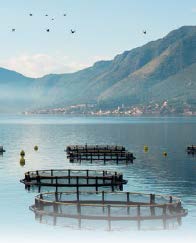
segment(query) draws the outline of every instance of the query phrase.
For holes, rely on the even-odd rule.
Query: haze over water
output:
[[[156,117],[148,118],[143,117],[127,118],[106,118],[50,116],[8,116],[0,115],[0,143],[3,144],[6,151],[3,156],[0,156],[0,177],[1,183],[0,192],[1,198],[0,202],[1,214],[1,234],[2,238],[8,241],[12,236],[16,239],[43,240],[49,239],[54,240],[59,239],[69,240],[73,242],[77,240],[87,240],[101,241],[105,240],[114,241],[125,240],[133,238],[136,240],[145,238],[146,240],[155,239],[174,239],[178,236],[179,240],[189,239],[189,243],[193,239],[195,232],[196,206],[196,157],[187,154],[185,150],[187,145],[195,143],[196,137],[195,133],[196,123],[196,117],[180,117],[160,118]],[[33,205],[36,192],[28,192],[24,190],[24,186],[18,182],[24,177],[24,172],[29,170],[46,169],[52,169],[74,168],[109,169],[123,172],[124,178],[128,180],[128,184],[124,188],[125,191],[141,192],[171,195],[179,196],[182,199],[183,207],[188,209],[188,215],[182,219],[182,225],[174,230],[138,232],[131,229],[119,232],[114,232],[100,231],[98,227],[94,230],[89,231],[85,229],[79,230],[64,228],[59,226],[53,227],[46,224],[40,224],[35,219],[34,214],[29,210],[29,206]],[[109,162],[105,165],[96,163],[91,165],[82,161],[81,165],[77,164],[70,164],[64,151],[65,147],[70,144],[86,144],[115,144],[124,145],[128,150],[133,152],[136,157],[134,164],[126,165],[122,164],[118,165]],[[26,153],[26,164],[22,168],[19,163],[21,149],[24,149]],[[146,154],[143,150],[144,145],[149,145],[149,150]],[[35,152],[33,149],[34,145],[39,145],[39,151]],[[169,154],[166,158],[162,154],[165,150]]]

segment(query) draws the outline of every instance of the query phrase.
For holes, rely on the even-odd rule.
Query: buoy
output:
[[[149,147],[145,145],[144,147],[144,151],[147,152],[149,148],[147,148]]]
[[[20,154],[23,158],[25,155],[25,151],[23,150],[21,150]]]
[[[24,157],[21,157],[20,161],[20,165],[23,167],[25,165],[25,161]]]
[[[38,146],[36,144],[34,147],[35,152],[36,151],[38,151]]]
[[[167,152],[163,152],[163,156],[167,157],[165,156],[167,156]]]

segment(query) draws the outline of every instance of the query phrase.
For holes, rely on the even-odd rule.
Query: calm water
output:
[[[179,237],[181,239],[189,238],[189,240],[194,239],[196,220],[196,156],[194,157],[186,154],[185,149],[187,145],[196,143],[196,118],[174,117],[166,118],[70,118],[59,116],[6,116],[0,115],[0,144],[3,144],[6,151],[3,156],[0,156],[0,185],[1,236],[8,240],[13,237],[19,239],[30,239],[43,240],[48,237],[55,240],[65,236],[73,242],[82,237],[86,240],[105,240],[129,239],[134,236],[136,241],[144,237],[149,239],[161,236],[162,239]],[[24,191],[24,186],[18,182],[27,170],[58,168],[69,168],[73,167],[117,170],[124,173],[124,178],[129,181],[123,190],[139,192],[170,194],[175,195],[181,198],[185,208],[189,210],[188,216],[183,218],[181,227],[171,231],[149,232],[136,232],[132,231],[120,232],[101,232],[88,231],[84,229],[80,231],[61,227],[54,227],[35,221],[34,214],[29,210],[29,206],[33,204],[36,193]],[[64,148],[70,144],[83,144],[87,142],[90,144],[122,144],[135,154],[136,158],[134,165],[123,165],[107,164],[106,166],[95,164],[92,165],[84,163],[80,165],[74,165],[69,163],[64,152]],[[21,149],[24,149],[26,153],[26,164],[22,168],[19,163],[20,156],[19,155]],[[149,145],[149,150],[147,154],[143,152],[143,145]],[[39,145],[39,151],[34,153],[33,148],[35,144]],[[168,153],[167,157],[161,156],[164,151]]]

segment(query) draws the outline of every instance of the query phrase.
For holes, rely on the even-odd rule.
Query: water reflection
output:
[[[111,218],[107,217],[99,218],[95,216],[90,216],[72,215],[68,215],[61,213],[56,213],[41,211],[36,211],[33,206],[29,208],[34,211],[35,216],[35,220],[40,223],[45,224],[75,229],[86,230],[95,230],[118,231],[126,231],[139,230],[143,231],[148,230],[148,231],[163,230],[171,230],[178,229],[182,224],[182,218],[181,216],[169,218],[165,217],[157,218],[153,219],[136,219],[138,218],[132,219],[119,219]]]
[[[90,187],[84,186],[86,187],[80,186],[76,187],[76,186],[69,187],[63,186],[65,187],[61,187],[47,186],[29,186],[25,185],[25,190],[29,192],[36,193],[53,192],[76,192],[77,190],[84,191],[95,191],[96,188],[91,186],[92,187]],[[101,186],[97,187],[97,192],[107,191],[106,192],[113,190],[114,191],[123,191],[123,185],[119,185],[114,186]]]
[[[41,223],[63,226],[69,226],[76,227],[80,229],[85,228],[107,230],[111,231],[117,229],[119,230],[130,229],[144,230],[148,228],[152,230],[169,229],[173,229],[181,225],[181,218],[187,215],[187,210],[183,209],[180,201],[177,197],[149,194],[122,192],[78,192],[43,193],[36,196],[34,205],[29,208],[35,213],[35,218]]]

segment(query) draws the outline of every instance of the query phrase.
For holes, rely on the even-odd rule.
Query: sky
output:
[[[39,77],[51,73],[64,73],[77,71],[92,65],[99,60],[108,60],[113,59],[116,55],[144,44],[150,41],[161,38],[171,31],[185,25],[196,25],[196,0],[88,0],[0,0],[0,66],[12,70],[14,70],[30,77]],[[76,30],[74,34],[69,33],[71,29]],[[147,31],[146,35],[142,34],[143,30]],[[50,28],[50,33],[45,30]],[[32,18],[28,15],[32,13]],[[13,27],[16,31],[12,32]],[[48,17],[44,16],[48,13]]]

